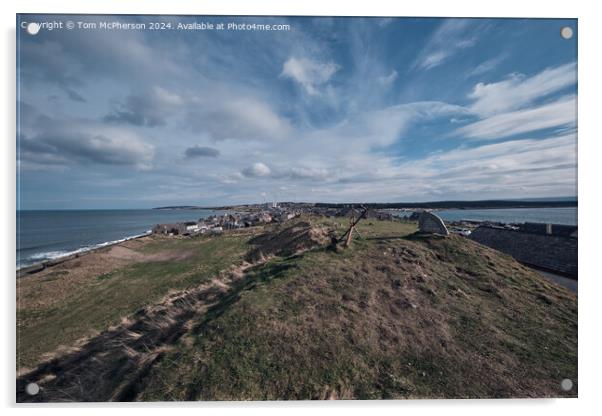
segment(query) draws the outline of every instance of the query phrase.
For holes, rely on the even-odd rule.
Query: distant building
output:
[[[176,223],[172,224],[159,224],[154,226],[152,230],[153,235],[154,234],[177,235],[182,235],[187,234],[186,225],[181,223]]]
[[[272,217],[269,213],[265,212],[261,212],[258,216],[257,220],[258,220],[259,223],[268,223],[272,221]]]
[[[187,222],[183,224],[186,228],[186,231],[189,233],[195,233],[199,231],[200,229],[200,227],[198,223],[196,222]]]
[[[230,213],[219,216],[213,215],[206,218],[201,218],[197,221],[172,224],[159,224],[154,226],[152,230],[153,234],[180,235],[187,236],[208,233],[206,232],[220,233],[224,230],[236,229],[274,222],[284,222],[290,220],[298,215],[295,211],[274,205],[268,210],[246,213]]]

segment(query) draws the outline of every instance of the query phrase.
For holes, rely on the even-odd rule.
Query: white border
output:
[[[125,414],[141,410],[149,414],[163,414],[169,410],[188,413],[238,414],[244,409],[253,414],[305,414],[309,412],[323,414],[341,410],[348,415],[362,414],[372,411],[384,414],[416,413],[421,414],[470,415],[474,414],[503,415],[520,412],[566,415],[575,412],[590,412],[602,406],[598,403],[601,369],[600,349],[599,296],[602,292],[597,249],[601,246],[602,226],[597,223],[597,208],[602,206],[600,187],[600,147],[601,133],[600,100],[602,92],[600,86],[601,63],[599,42],[602,38],[602,21],[594,2],[560,1],[530,2],[523,0],[476,1],[468,0],[425,0],[406,2],[371,0],[363,2],[315,0],[287,1],[267,0],[195,0],[115,0],[111,1],[23,0],[10,4],[5,0],[2,4],[2,69],[3,96],[0,102],[4,130],[1,175],[2,197],[2,245],[0,252],[3,275],[3,329],[1,377],[2,404],[14,412],[15,298],[14,275],[15,233],[15,13],[79,13],[168,14],[301,15],[487,17],[566,17],[579,19],[579,235],[580,239],[579,336],[579,399],[551,400],[506,400],[365,402],[219,403],[142,404],[96,404],[84,412],[95,415],[110,413]],[[46,414],[81,414],[85,405],[49,405],[45,406],[18,406],[25,414],[42,411]]]

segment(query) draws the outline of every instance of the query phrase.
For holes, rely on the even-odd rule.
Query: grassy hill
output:
[[[125,319],[97,335],[88,337],[20,376],[17,389],[34,380],[42,386],[41,394],[32,398],[18,393],[18,400],[211,400],[433,398],[537,397],[577,396],[577,301],[575,295],[545,279],[502,254],[458,236],[439,237],[415,234],[415,225],[398,222],[363,221],[358,229],[362,237],[345,250],[328,247],[331,235],[341,235],[347,221],[305,217],[298,221],[255,231],[256,235],[235,237],[240,250],[233,250],[234,265],[214,274],[182,282],[181,275],[189,275],[219,254],[199,259],[207,248],[187,257],[191,271],[163,272],[161,289],[166,291],[172,278],[180,287],[158,301],[159,288],[146,307],[129,314]],[[223,243],[225,236],[211,239],[161,240],[162,250],[175,240],[192,247]],[[175,261],[166,260],[145,265],[136,285],[144,285],[145,277]],[[570,377],[576,385],[569,393],[560,390],[560,380]],[[129,283],[128,265],[114,272],[125,286]]]

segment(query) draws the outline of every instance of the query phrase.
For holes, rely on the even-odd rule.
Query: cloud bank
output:
[[[269,33],[136,33],[103,34],[92,30],[70,38],[58,31],[24,39],[21,47],[18,162],[25,207],[58,207],[57,195],[79,207],[146,207],[160,205],[213,205],[271,200],[324,201],[395,201],[563,196],[576,194],[576,65],[572,48],[531,58],[523,54],[525,43],[537,41],[540,49],[548,46],[553,21],[529,29],[512,20],[433,19],[418,22],[396,19],[297,19],[273,18],[274,22],[289,23],[296,29],[276,35]],[[260,18],[238,18],[249,23]]]

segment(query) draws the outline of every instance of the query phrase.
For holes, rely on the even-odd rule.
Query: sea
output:
[[[174,210],[163,210],[142,209],[138,210],[55,210],[17,211],[17,243],[16,262],[17,269],[47,260],[59,258],[101,247],[106,246],[149,233],[154,225],[162,223],[172,223],[198,220],[213,215],[222,215],[226,211],[202,210],[197,209],[191,210],[182,209]]]
[[[561,207],[557,208],[515,208],[493,209],[453,209],[433,211],[445,221],[458,221],[462,220],[483,221],[488,221],[504,223],[523,223],[527,222],[560,224],[569,225],[577,225],[577,207]],[[399,216],[407,216],[411,213],[405,212],[399,212]]]

